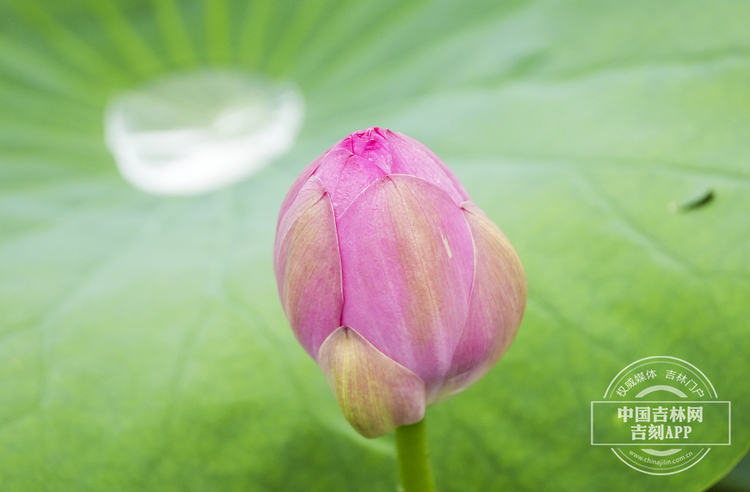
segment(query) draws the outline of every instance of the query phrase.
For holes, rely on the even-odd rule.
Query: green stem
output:
[[[411,425],[397,427],[395,432],[400,476],[404,492],[431,492],[435,491],[429,459],[429,455],[427,447],[424,420]]]

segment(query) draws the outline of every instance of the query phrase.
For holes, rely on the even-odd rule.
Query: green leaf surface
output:
[[[296,343],[279,306],[271,262],[276,215],[287,188],[306,164],[348,133],[376,124],[405,133],[427,144],[454,169],[473,199],[508,234],[524,264],[529,282],[529,305],[516,341],[498,367],[466,393],[428,410],[427,432],[439,491],[522,490],[698,491],[706,488],[730,470],[750,446],[750,261],[750,3],[726,0],[544,1],[395,1],[236,2],[3,0],[0,13],[0,491],[267,491],[396,490],[397,475],[393,436],[367,441],[350,429],[316,365]],[[295,79],[307,99],[308,117],[293,151],[247,181],[205,196],[186,198],[153,197],[134,190],[122,180],[104,146],[101,122],[106,98],[159,75],[199,65],[232,66]],[[632,361],[651,355],[677,356],[698,366],[732,407],[732,446],[715,447],[697,466],[676,475],[656,477],[634,472],[605,448],[590,446],[590,401],[600,399],[613,376]],[[701,206],[670,211],[708,189],[714,198]]]

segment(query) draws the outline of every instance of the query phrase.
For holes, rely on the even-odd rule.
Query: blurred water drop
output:
[[[273,83],[254,75],[243,72],[209,70],[172,75],[150,83],[134,91],[119,95],[110,101],[105,112],[105,134],[106,142],[124,179],[142,191],[163,195],[192,195],[213,191],[249,176],[289,150],[293,144],[304,117],[304,101],[297,87],[291,83]]]

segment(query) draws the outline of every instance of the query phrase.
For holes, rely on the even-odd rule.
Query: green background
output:
[[[267,491],[396,490],[393,436],[368,441],[356,435],[343,418],[318,368],[295,342],[279,306],[271,264],[276,215],[287,188],[307,163],[352,131],[376,125],[406,133],[431,147],[457,173],[475,202],[506,232],[523,262],[529,283],[528,309],[515,343],[495,370],[462,395],[428,410],[428,434],[439,491],[508,490],[701,491],[730,470],[750,446],[750,336],[750,265],[750,2],[724,0],[540,1],[230,1],[0,0],[0,490],[7,491]],[[163,74],[204,65],[235,67],[296,81],[307,100],[307,118],[293,151],[251,179],[205,196],[174,198],[148,196],[123,182],[103,144],[102,113],[108,97]],[[715,385],[720,399],[733,401],[732,446],[716,448],[694,468],[666,478],[636,473],[605,448],[590,446],[590,401],[601,399],[611,379],[629,363],[652,354],[678,357],[698,366]],[[703,207],[673,214],[668,207],[710,190],[715,198]],[[750,482],[741,469],[724,487]]]

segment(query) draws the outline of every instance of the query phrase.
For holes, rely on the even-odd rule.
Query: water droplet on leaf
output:
[[[147,84],[138,89],[117,96],[110,101],[105,112],[105,132],[107,144],[124,179],[140,190],[158,195],[194,195],[216,190],[252,175],[289,150],[293,144],[304,117],[304,101],[297,87],[291,83],[274,83],[246,72],[207,70],[171,75]]]

